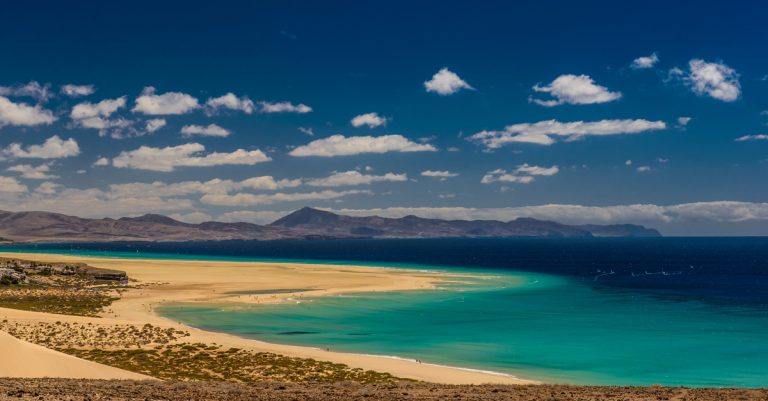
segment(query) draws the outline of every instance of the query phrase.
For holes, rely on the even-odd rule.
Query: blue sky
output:
[[[4,57],[0,85],[0,210],[48,210],[93,217],[162,213],[191,222],[210,220],[267,222],[305,204],[354,214],[417,215],[446,218],[512,218],[529,216],[574,223],[632,222],[650,225],[674,235],[768,235],[768,174],[768,64],[762,20],[767,8],[758,2],[646,2],[636,5],[595,2],[580,3],[438,2],[263,2],[259,4],[224,2],[198,4],[85,2],[6,6],[0,21]]]

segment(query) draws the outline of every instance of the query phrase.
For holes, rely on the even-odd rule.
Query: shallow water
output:
[[[280,343],[306,345],[339,350],[419,359],[428,362],[503,372],[547,381],[587,384],[606,384],[716,386],[764,386],[768,384],[768,348],[765,343],[768,333],[768,317],[756,310],[732,305],[715,306],[695,301],[673,301],[622,291],[600,291],[567,278],[525,273],[525,283],[520,285],[515,274],[506,273],[473,285],[452,286],[443,290],[395,293],[360,294],[297,300],[292,304],[236,307],[176,305],[163,307],[159,313],[195,326]]]
[[[478,273],[482,278],[470,283],[455,283],[438,291],[362,294],[295,300],[293,304],[232,307],[189,305],[164,306],[160,313],[192,325],[275,342],[418,359],[428,362],[498,371],[546,381],[591,384],[657,384],[699,386],[768,386],[768,238],[662,238],[658,239],[536,239],[440,240],[231,242],[186,244],[90,244],[37,246],[34,251],[116,256],[240,260],[297,260],[367,264]]]

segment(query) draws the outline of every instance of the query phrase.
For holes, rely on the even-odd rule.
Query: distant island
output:
[[[389,218],[374,216],[359,217],[342,215],[309,207],[305,207],[266,225],[238,222],[232,223],[211,221],[198,224],[185,223],[163,215],[149,214],[137,217],[90,219],[49,212],[12,212],[0,211],[0,236],[5,243],[53,241],[61,242],[82,241],[156,241],[249,240],[314,239],[444,238],[537,237],[570,238],[610,237],[661,237],[660,233],[654,229],[632,224],[604,225],[570,225],[530,218],[519,218],[506,222],[491,220],[446,220],[407,216],[400,218]]]

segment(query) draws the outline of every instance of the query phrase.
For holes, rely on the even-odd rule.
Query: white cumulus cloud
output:
[[[442,170],[424,170],[426,171],[422,171],[420,175],[423,176],[428,177],[439,178],[443,179],[455,177],[459,175],[458,173],[450,172],[452,171]]]
[[[0,153],[3,157],[14,158],[27,158],[54,159],[72,157],[76,156],[80,154],[80,150],[76,141],[72,138],[64,140],[55,135],[46,140],[42,145],[32,145],[25,147],[18,143],[13,143],[4,149]]]
[[[692,119],[692,117],[681,116],[683,117],[677,117],[677,124],[676,128],[683,130],[685,130],[685,129]]]
[[[0,127],[7,125],[16,126],[27,126],[50,125],[57,119],[54,115],[52,111],[43,108],[39,105],[32,106],[25,103],[17,103],[12,101],[6,97],[0,95]]]
[[[115,112],[126,105],[126,97],[124,96],[114,99],[106,99],[96,103],[83,102],[74,106],[69,116],[74,120],[82,120],[95,117],[110,117]]]
[[[91,94],[95,93],[96,89],[94,85],[83,85],[67,84],[60,87],[60,92],[65,95],[73,98],[91,95]]]
[[[50,170],[49,165],[45,164],[40,165],[36,167],[28,164],[20,164],[8,168],[7,171],[15,172],[20,173],[23,178],[35,180],[54,179],[59,177],[49,174]]]
[[[70,112],[70,117],[74,126],[79,126],[84,128],[99,129],[99,136],[109,136],[115,139],[122,139],[132,137],[138,137],[155,132],[166,125],[166,120],[162,118],[157,118],[146,120],[143,124],[143,128],[136,126],[141,123],[135,120],[131,120],[121,117],[113,117],[111,116],[127,105],[126,96],[113,99],[106,99],[96,103],[85,102],[75,105]]]
[[[517,175],[513,173],[510,173],[503,169],[496,169],[485,174],[481,179],[481,183],[486,184],[490,184],[496,182],[527,184],[532,182],[536,179],[532,176]]]
[[[367,126],[370,128],[376,128],[382,126],[386,126],[389,118],[379,116],[378,113],[372,112],[355,116],[351,121],[352,126],[356,127]]]
[[[512,172],[508,172],[503,169],[499,169],[491,171],[485,174],[481,180],[481,183],[486,184],[497,182],[509,183],[528,184],[534,181],[536,176],[553,176],[559,172],[558,166],[544,167],[524,164],[519,166]]]
[[[709,62],[699,59],[693,59],[689,61],[689,72],[684,80],[690,85],[693,92],[701,96],[708,96],[726,102],[732,102],[737,100],[741,94],[741,86],[739,80],[739,74],[732,68],[722,63],[713,62]]]
[[[235,191],[246,190],[258,190],[265,191],[296,187],[302,184],[302,179],[276,179],[271,176],[258,176],[239,181],[215,178],[207,181],[187,181],[171,183],[156,181],[149,183],[143,183],[139,182],[109,185],[109,194],[113,197],[138,197],[145,194],[163,198],[185,196],[195,194],[227,194]]]
[[[302,179],[281,179],[277,180],[270,176],[260,176],[246,179],[235,185],[234,189],[244,189],[267,190],[273,190],[287,188],[292,188],[300,186],[302,183]]]
[[[524,174],[536,176],[553,176],[559,172],[558,166],[547,167],[535,166],[527,164],[519,165],[514,171],[519,174]]]
[[[676,204],[671,205],[637,204],[605,206],[591,206],[567,204],[549,204],[529,206],[498,208],[442,207],[393,207],[377,209],[339,209],[335,212],[351,215],[362,216],[378,215],[384,217],[401,217],[409,215],[415,215],[428,218],[508,221],[523,217],[531,217],[544,220],[552,220],[568,224],[605,224],[634,222],[639,224],[656,223],[680,223],[685,221],[701,219],[719,222],[768,221],[768,203],[759,203],[732,201],[713,201]]]
[[[50,99],[52,95],[50,91],[50,84],[41,85],[36,81],[30,81],[29,83],[10,86],[0,86],[0,96],[19,97],[29,97],[43,103]]]
[[[230,92],[222,96],[208,99],[205,104],[206,108],[206,113],[210,114],[214,114],[219,110],[223,108],[232,110],[241,111],[247,114],[252,114],[255,110],[254,102],[247,97],[239,97]]]
[[[748,141],[763,140],[768,140],[768,134],[757,134],[755,135],[746,135],[736,138],[735,141],[740,142]]]
[[[209,124],[208,126],[194,125],[187,125],[182,127],[181,132],[184,137],[198,136],[219,137],[227,137],[230,135],[230,131],[226,129],[215,124]]]
[[[473,90],[474,88],[456,74],[446,68],[442,68],[438,72],[434,74],[430,80],[424,82],[424,86],[427,92],[433,92],[443,96],[450,95],[455,93],[463,89]]]
[[[312,186],[329,187],[349,186],[360,185],[367,185],[376,182],[404,182],[408,179],[406,174],[387,173],[383,175],[373,175],[363,174],[355,170],[343,172],[337,172],[327,177],[308,181],[307,184]]]
[[[35,194],[46,195],[52,195],[56,193],[63,186],[53,182],[47,181],[40,184],[34,191]]]
[[[206,194],[200,199],[202,203],[221,206],[244,206],[263,205],[277,203],[305,201],[312,201],[329,200],[341,198],[352,195],[371,195],[372,192],[365,190],[351,190],[341,191],[325,190],[325,191],[290,193],[257,194],[247,193],[223,194]]]
[[[300,146],[292,150],[289,154],[296,157],[317,156],[326,157],[355,155],[367,153],[408,152],[437,151],[435,147],[429,144],[420,144],[412,141],[400,135],[387,135],[375,137],[371,136],[360,136],[346,137],[340,134],[321,139],[315,140],[306,145]]]
[[[189,113],[199,107],[198,99],[190,95],[179,92],[169,92],[161,94],[156,94],[156,89],[150,86],[145,88],[142,92],[141,96],[137,97],[134,108],[131,111],[138,112],[148,115],[177,115]]]
[[[153,119],[150,119],[146,121],[145,130],[149,133],[153,133],[167,125],[167,121],[165,119],[161,118],[157,118]]]
[[[649,69],[654,67],[659,61],[659,56],[655,52],[648,56],[642,56],[637,58],[632,62],[631,67],[634,69]]]
[[[0,176],[0,193],[24,193],[28,191],[28,188],[17,180],[16,178],[12,177],[8,177]]]
[[[106,191],[96,188],[68,188],[49,182],[43,182],[29,195],[19,194],[14,198],[6,199],[0,198],[0,209],[19,211],[27,211],[42,210],[86,217],[101,217],[108,216],[117,217],[147,213],[160,213],[164,212],[175,213],[181,211],[195,209],[191,200],[182,198],[164,198],[158,197],[151,193],[142,193],[135,196],[117,196],[110,191]],[[11,187],[0,178],[0,192]],[[25,192],[26,187],[20,188],[16,186],[16,192]]]
[[[251,165],[272,160],[259,149],[249,151],[238,149],[229,153],[211,152],[205,154],[205,147],[198,143],[189,143],[181,145],[159,148],[144,146],[132,151],[124,151],[112,160],[113,167],[166,172],[174,171],[176,167],[201,167],[225,165]]]
[[[294,104],[290,102],[286,101],[280,102],[269,102],[263,101],[259,103],[261,113],[294,113],[303,114],[312,112],[314,110],[312,108],[304,104]]]
[[[503,131],[482,131],[470,136],[470,140],[483,145],[490,149],[495,149],[511,143],[529,143],[543,145],[552,145],[555,141],[554,137],[563,137],[568,141],[576,140],[589,136],[597,136],[633,134],[665,129],[667,124],[662,121],[651,121],[643,119],[625,119],[623,120],[602,120],[590,122],[581,121],[567,122],[562,122],[555,120],[549,120],[532,123],[520,123],[507,126]]]
[[[549,107],[565,104],[581,105],[590,104],[604,103],[618,100],[622,96],[620,92],[611,92],[606,87],[595,84],[593,79],[586,75],[579,75],[565,74],[558,77],[548,85],[544,86],[534,85],[533,90],[537,92],[549,93],[554,99],[544,100],[531,98],[531,101],[539,105]]]
[[[126,96],[113,99],[106,99],[96,103],[85,102],[75,105],[70,112],[70,117],[75,125],[86,128],[99,129],[101,134],[105,135],[107,129],[114,128],[125,128],[131,125],[130,121],[120,118],[110,120],[110,116],[118,110],[126,106]]]
[[[115,139],[121,139],[133,137],[138,137],[153,133],[165,125],[166,121],[160,118],[150,119],[145,122],[143,127],[137,127],[138,121],[134,120],[130,120],[122,117],[111,117],[117,112],[126,106],[127,103],[126,96],[113,99],[106,99],[95,103],[85,102],[75,105],[70,112],[70,117],[74,126],[99,130],[99,136],[109,136]]]

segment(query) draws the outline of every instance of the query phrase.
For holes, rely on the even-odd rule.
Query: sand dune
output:
[[[416,290],[433,289],[439,282],[460,279],[450,275],[412,270],[346,265],[263,262],[242,262],[107,258],[46,254],[0,253],[4,257],[13,257],[44,262],[82,262],[94,267],[122,270],[140,283],[154,285],[125,292],[121,299],[112,304],[108,313],[97,319],[78,316],[65,316],[0,308],[0,312],[10,320],[89,322],[142,325],[146,323],[187,331],[192,335],[185,340],[191,342],[214,343],[225,346],[339,363],[353,367],[390,373],[396,376],[423,381],[450,384],[477,384],[488,383],[511,384],[529,384],[538,382],[512,376],[463,369],[371,355],[327,351],[319,348],[275,344],[192,328],[154,314],[155,307],[164,303],[185,302],[259,304],[287,302],[298,294],[279,294],[257,296],[237,295],[238,291],[289,288],[307,289],[298,296],[325,296],[347,293]]]
[[[134,380],[153,379],[147,376],[111,367],[88,361],[65,354],[37,345],[16,339],[4,332],[0,332],[0,355],[2,355],[2,362],[0,362],[0,377],[29,378],[41,378],[45,377],[54,378],[94,379],[130,379]]]

